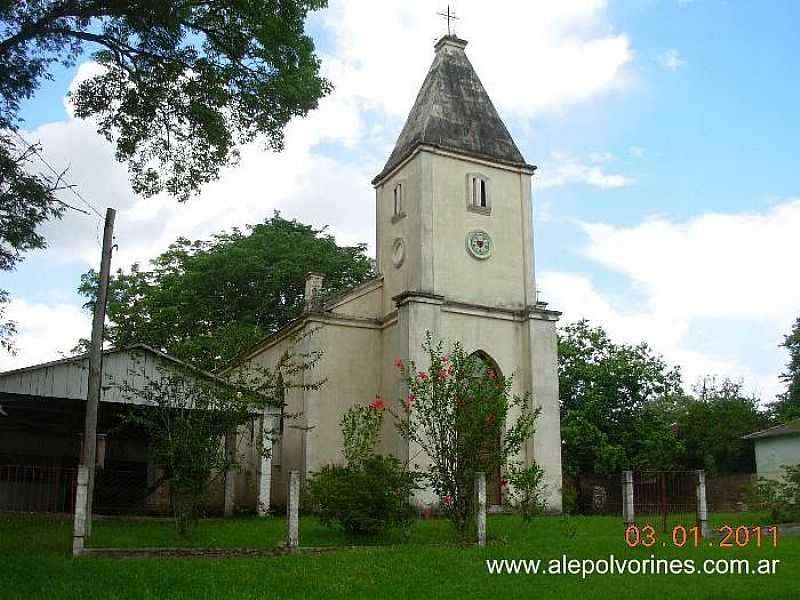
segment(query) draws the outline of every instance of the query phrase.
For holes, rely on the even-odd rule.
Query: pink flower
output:
[[[453,503],[453,500],[451,496],[447,495],[441,497],[442,504],[446,506],[447,507],[451,507]]]
[[[491,379],[495,379],[496,377],[496,373],[494,369],[490,367],[486,369],[486,373],[489,378]]]
[[[452,376],[453,375],[455,371],[455,367],[452,365],[447,369],[448,375]]]
[[[404,364],[402,360],[400,358],[396,358],[394,361],[394,365],[397,369],[401,370],[404,368]]]
[[[379,397],[377,397],[374,401],[370,403],[370,407],[373,409],[378,410],[382,410],[385,408],[385,404],[383,400]]]
[[[428,379],[428,373],[424,371],[419,371],[417,374],[417,378],[420,380],[424,381]]]
[[[449,374],[447,369],[441,368],[437,371],[438,376],[441,378],[445,379],[447,378]]]
[[[443,355],[441,359],[441,361],[443,364],[447,364],[449,361],[449,356],[447,355]]]
[[[411,393],[409,393],[404,403],[406,408],[410,408],[413,403],[416,399],[416,398],[415,394]]]

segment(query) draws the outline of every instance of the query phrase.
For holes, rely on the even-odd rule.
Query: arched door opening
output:
[[[502,378],[502,373],[497,364],[486,352],[479,350],[471,354],[473,362],[473,372],[475,377],[491,378],[496,379]],[[487,481],[487,506],[498,506],[502,504],[502,484],[501,465],[496,465],[491,471],[486,473]],[[493,444],[487,452],[494,452],[499,448],[501,443],[499,431],[496,439],[492,440]]]

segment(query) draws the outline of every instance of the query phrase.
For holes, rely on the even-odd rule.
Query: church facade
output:
[[[558,390],[556,324],[559,314],[536,300],[531,186],[535,167],[527,164],[495,109],[465,53],[466,41],[447,35],[436,44],[434,60],[395,147],[382,171],[375,177],[377,270],[381,275],[335,298],[324,301],[317,295],[322,286],[321,276],[310,273],[306,281],[306,312],[239,358],[256,364],[273,365],[299,335],[300,352],[322,351],[321,361],[304,376],[311,382],[326,379],[325,385],[315,390],[290,389],[285,399],[287,413],[301,415],[297,420],[273,419],[281,431],[270,458],[261,462],[260,491],[274,504],[284,504],[289,470],[298,470],[307,478],[326,464],[343,461],[340,419],[353,404],[368,404],[379,395],[390,405],[403,396],[402,381],[393,365],[395,358],[427,364],[422,345],[429,331],[434,340],[459,341],[467,352],[477,352],[506,375],[514,374],[515,393],[530,393],[533,406],[541,408],[535,435],[518,458],[526,463],[536,460],[545,470],[547,506],[551,512],[561,512],[561,447]],[[390,419],[386,419],[379,450],[419,465],[426,459],[398,435]],[[435,503],[438,499],[423,493],[416,500],[422,504]],[[499,485],[496,494],[489,494],[497,504],[501,499]]]

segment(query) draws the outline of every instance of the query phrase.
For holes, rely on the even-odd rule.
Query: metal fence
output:
[[[0,509],[10,511],[39,512],[73,512],[75,493],[77,478],[77,469],[73,468],[21,465],[0,465]]]
[[[669,470],[661,471],[649,470],[634,472],[634,496],[636,515],[654,515],[692,513],[696,510],[696,470]],[[565,479],[565,486],[575,491],[576,510],[580,514],[622,515],[621,473],[616,473],[611,476],[584,476],[577,480]],[[747,489],[756,475],[750,474],[734,474],[718,476],[707,476],[707,503],[709,512],[733,512],[747,510]]]
[[[22,465],[0,465],[0,511],[67,513],[73,512],[78,468]],[[169,510],[169,504],[165,504],[161,497],[163,489],[148,487],[146,470],[97,469],[94,492],[94,511],[99,514],[162,514]]]

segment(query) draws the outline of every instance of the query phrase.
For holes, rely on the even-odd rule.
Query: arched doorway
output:
[[[499,379],[503,377],[502,373],[498,365],[490,355],[482,350],[479,350],[472,353],[471,357],[473,362],[473,374],[475,377]],[[502,483],[501,466],[497,465],[489,472],[487,472],[487,506],[498,506],[502,504]],[[495,440],[491,440],[492,444],[486,452],[495,451],[501,444],[499,431]]]

